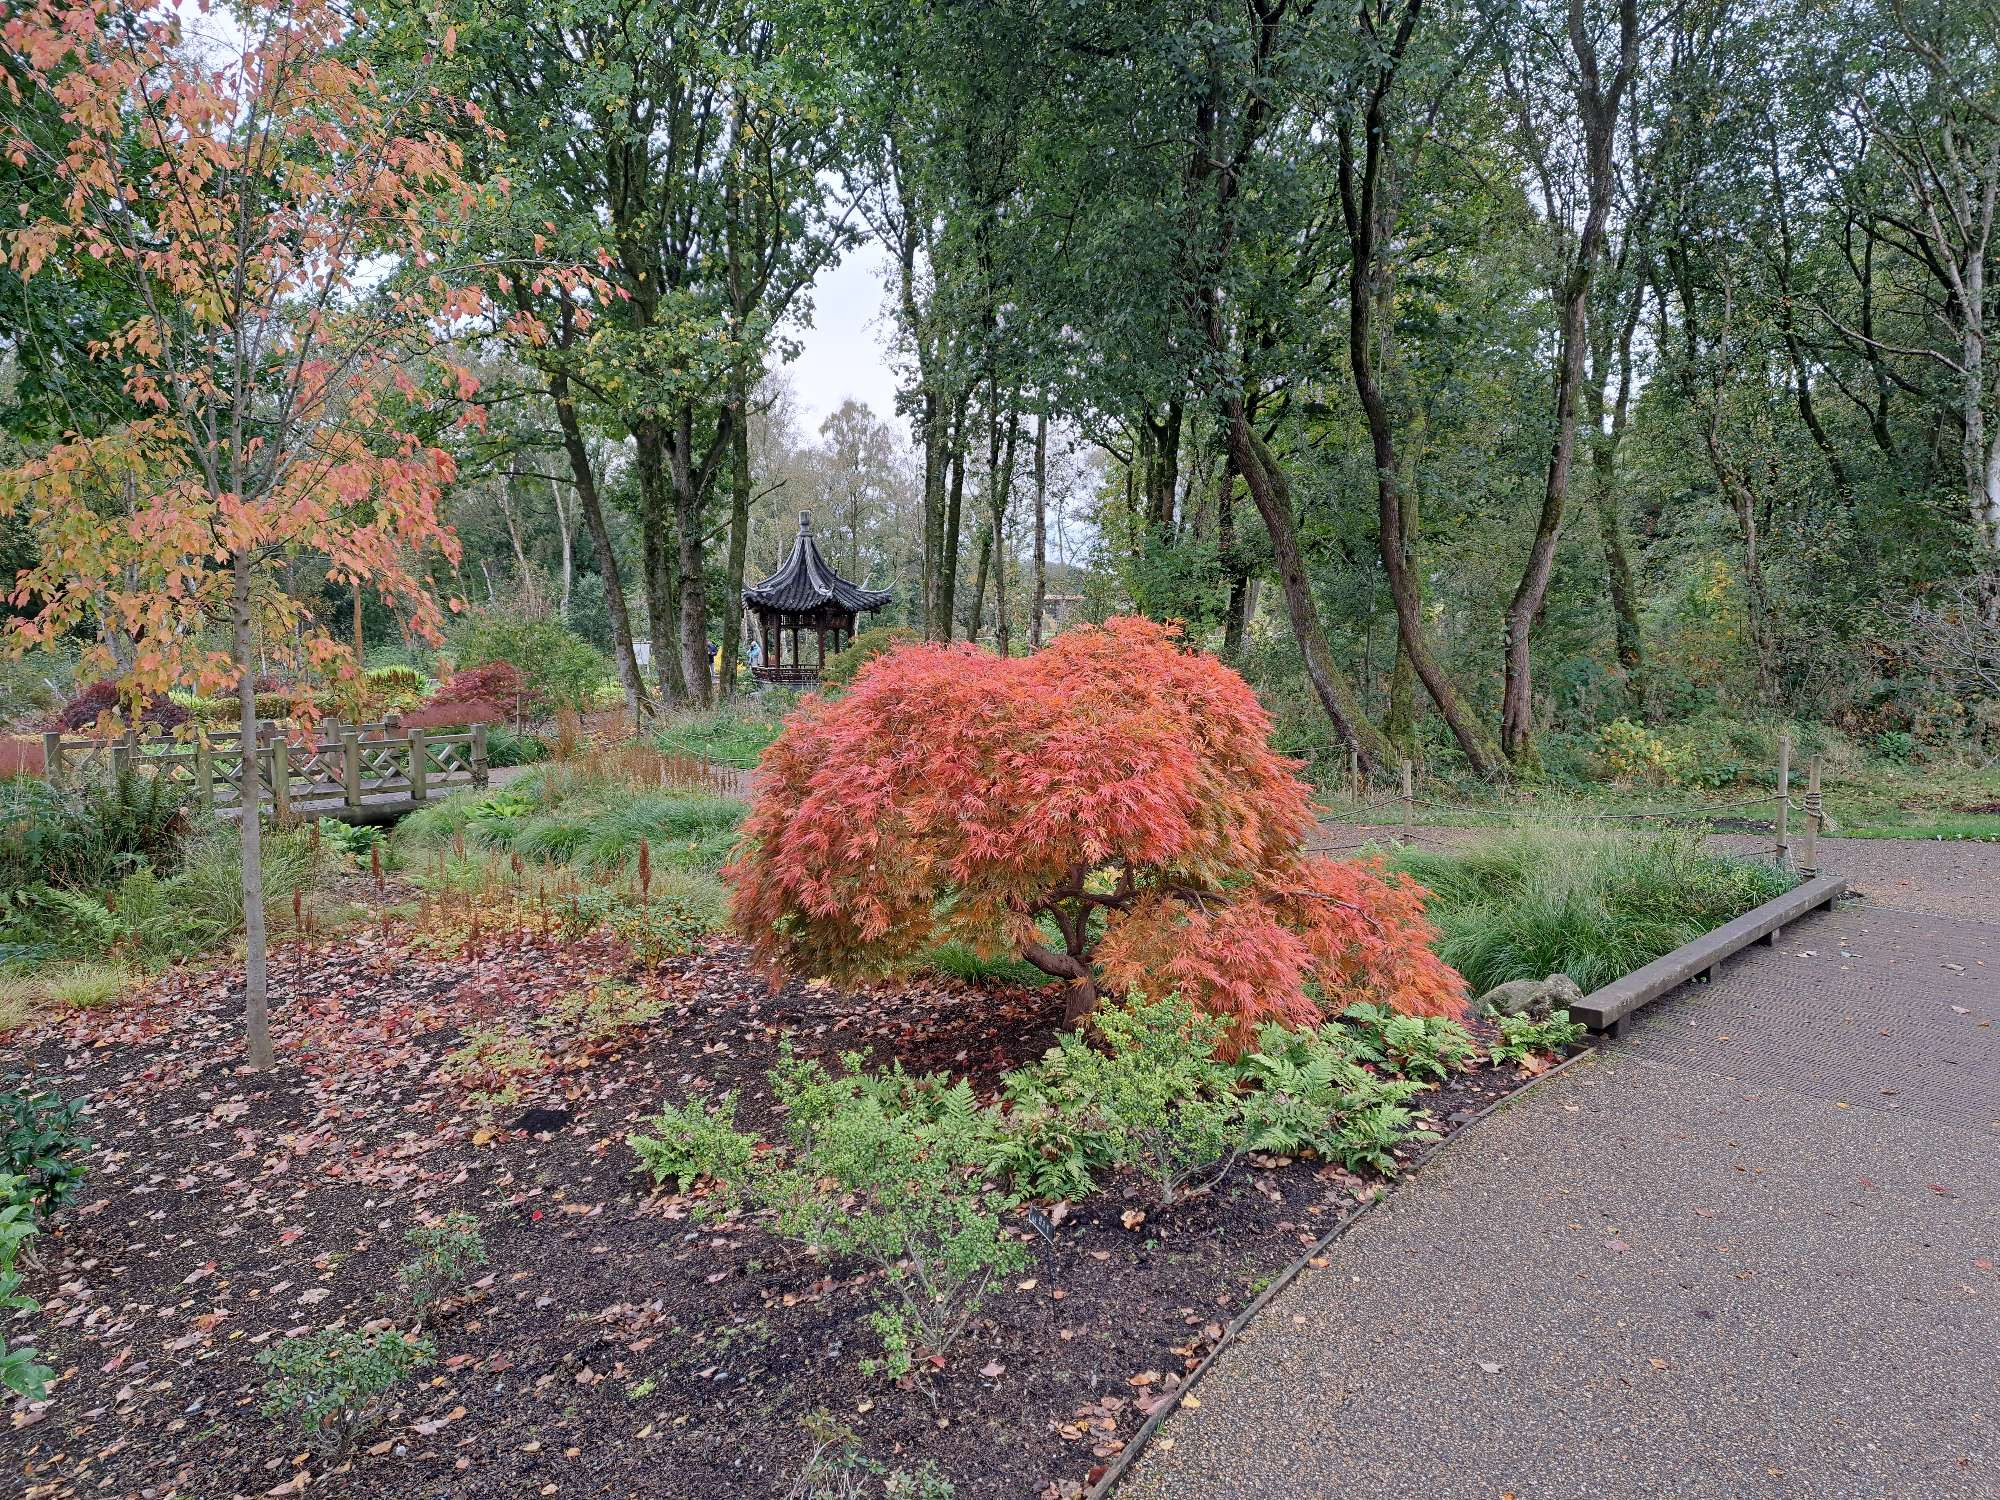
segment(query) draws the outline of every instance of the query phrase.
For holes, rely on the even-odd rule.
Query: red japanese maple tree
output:
[[[732,869],[735,924],[767,965],[839,978],[876,977],[906,968],[939,942],[955,939],[989,956],[1008,951],[1069,984],[1066,1019],[1080,1023],[1104,989],[1178,993],[1208,1011],[1237,1020],[1239,1040],[1267,1020],[1302,1026],[1360,999],[1416,1014],[1458,1015],[1466,1004],[1463,980],[1432,953],[1421,887],[1370,862],[1337,862],[1302,852],[1312,818],[1308,789],[1269,744],[1270,718],[1241,677],[1210,656],[1182,648],[1173,630],[1141,618],[1071,630],[1028,658],[1002,658],[970,646],[910,645],[869,663],[844,697],[804,704],[764,756],[742,850]]]

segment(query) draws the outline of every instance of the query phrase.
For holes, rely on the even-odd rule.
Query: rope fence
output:
[[[1588,816],[1598,823],[1659,821],[1687,825],[1711,820],[1715,814],[1754,808],[1770,808],[1773,837],[1771,860],[1808,878],[1817,874],[1817,846],[1827,821],[1821,785],[1822,758],[1814,753],[1807,763],[1807,784],[1802,797],[1792,794],[1792,745],[1789,733],[1780,733],[1773,790],[1753,796],[1710,800],[1667,808],[1592,813]],[[1397,811],[1400,836],[1406,840],[1419,836],[1416,812],[1420,808],[1484,818],[1506,815],[1507,808],[1458,802],[1418,794],[1416,767],[1407,759],[1398,764],[1398,793],[1368,801],[1359,801],[1366,785],[1357,753],[1344,746],[1327,746],[1300,752],[1296,758],[1311,760],[1336,751],[1348,758],[1348,791],[1355,800],[1340,809],[1341,821],[1359,821],[1359,815],[1386,810]],[[1307,853],[1337,853],[1369,847],[1381,840],[1371,838],[1340,844],[1307,843]],[[1803,830],[1795,845],[1791,830],[1791,814],[1802,814]]]

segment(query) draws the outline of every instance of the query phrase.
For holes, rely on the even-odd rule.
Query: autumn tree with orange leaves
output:
[[[424,586],[429,563],[458,556],[438,506],[454,467],[435,437],[464,414],[471,378],[443,358],[447,338],[486,310],[459,244],[484,204],[444,129],[451,103],[383,80],[348,47],[364,20],[330,0],[251,0],[220,12],[119,0],[29,0],[7,7],[0,35],[10,54],[0,140],[17,170],[42,182],[41,205],[0,229],[0,250],[23,281],[71,277],[84,265],[132,311],[91,346],[92,358],[118,371],[129,411],[76,429],[0,478],[0,513],[25,517],[39,557],[12,582],[8,644],[21,650],[77,632],[98,642],[86,667],[110,674],[133,703],[172,686],[236,694],[246,744],[256,737],[252,647],[300,642],[308,659],[330,666],[341,650],[278,583],[283,568],[310,560],[337,582],[373,587],[422,637],[437,638],[441,607]],[[269,1067],[257,761],[249,756],[243,785],[242,862],[247,947],[245,1017],[250,1064]],[[578,277],[558,267],[511,267],[517,277]]]
[[[734,923],[766,965],[833,978],[867,978],[907,969],[938,943],[955,939],[990,957],[1011,952],[1067,984],[1066,1020],[1081,1023],[1104,990],[1175,991],[1204,1010],[1234,1020],[1239,1040],[1267,1021],[1303,1026],[1361,999],[1413,1014],[1460,1015],[1466,1002],[1463,980],[1432,953],[1421,888],[1371,862],[1339,862],[1302,852],[1313,819],[1307,787],[1269,746],[1270,718],[1242,678],[1211,656],[1182,649],[1173,630],[1139,618],[1071,630],[1028,658],[1001,658],[968,645],[911,645],[870,663],[843,698],[807,701],[764,756],[734,880]]]

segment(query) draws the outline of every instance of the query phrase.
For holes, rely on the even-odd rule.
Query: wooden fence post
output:
[[[1809,760],[1807,789],[1804,800],[1805,829],[1799,866],[1799,873],[1809,879],[1818,875],[1817,844],[1822,822],[1821,755],[1815,754]]]
[[[427,784],[428,775],[427,756],[423,731],[419,729],[411,729],[409,733],[409,776],[411,800],[420,805],[426,802],[428,797]]]
[[[120,780],[132,772],[135,755],[136,733],[128,728],[113,745],[111,751],[111,761],[112,777],[114,781]]]
[[[1412,830],[1414,823],[1414,777],[1412,764],[1407,758],[1400,763],[1400,787],[1402,810],[1402,827],[1406,833]]]
[[[269,725],[266,752],[269,762],[270,783],[275,821],[280,826],[289,826],[291,821],[290,792],[289,735]]]
[[[197,795],[204,812],[213,813],[215,809],[213,769],[210,747],[206,727],[198,727],[195,742],[195,778]]]
[[[489,785],[489,773],[487,743],[487,727],[482,721],[471,726],[472,743],[471,752],[473,786],[483,790]]]
[[[362,803],[360,748],[357,730],[345,728],[339,733],[343,760],[342,775],[346,806],[357,809]]]
[[[62,736],[60,731],[45,731],[42,736],[45,762],[44,770],[46,779],[53,785],[60,785],[63,774],[63,759]]]
[[[1365,789],[1361,771],[1359,752],[1357,748],[1349,746],[1349,783],[1353,800],[1358,803],[1363,800]]]
[[[1781,732],[1778,739],[1777,795],[1774,825],[1775,831],[1775,861],[1781,868],[1790,866],[1791,853],[1788,829],[1789,815],[1789,783],[1791,752],[1790,732]]]

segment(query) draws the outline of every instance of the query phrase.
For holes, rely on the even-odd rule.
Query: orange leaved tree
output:
[[[1420,887],[1366,863],[1330,861],[1301,852],[1312,819],[1307,788],[1268,744],[1270,720],[1243,679],[1211,656],[1182,649],[1170,629],[1140,618],[1068,631],[1028,658],[1000,658],[970,646],[910,645],[870,663],[842,699],[806,702],[765,755],[733,880],[735,925],[772,967],[855,979],[897,972],[944,939],[1018,956],[1069,985],[1065,1018],[1081,1022],[1104,989],[1176,990],[1195,1005],[1238,1022],[1238,1040],[1263,1021],[1309,1025],[1322,1009],[1365,999],[1410,1013],[1456,1015],[1465,1006],[1464,982],[1432,953]]]
[[[12,62],[0,99],[0,150],[49,190],[0,229],[0,250],[25,282],[71,280],[85,264],[112,304],[91,355],[118,371],[129,409],[65,436],[0,478],[0,513],[26,518],[38,559],[14,580],[8,643],[21,649],[76,632],[99,642],[86,669],[112,676],[133,703],[173,686],[237,694],[246,746],[256,734],[252,646],[300,643],[307,657],[331,663],[342,648],[322,636],[281,583],[285,568],[314,563],[336,582],[371,585],[422,634],[436,637],[440,609],[423,582],[430,561],[458,555],[438,505],[454,468],[434,437],[463,413],[471,379],[442,359],[448,338],[484,308],[455,253],[481,201],[439,123],[448,103],[382,79],[353,53],[358,14],[332,0],[244,0],[222,12],[128,0],[16,0],[0,26]],[[248,1052],[253,1067],[270,1066],[256,757],[245,756],[242,827]]]

